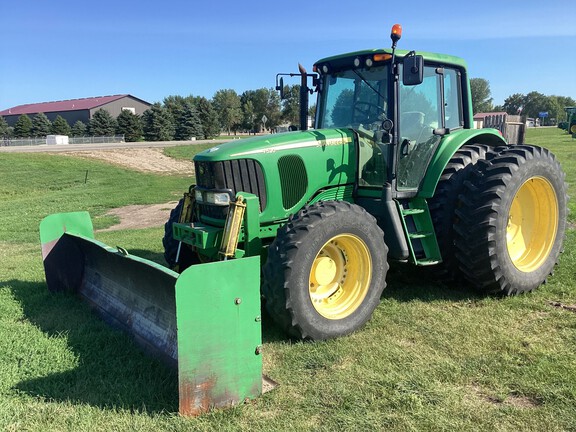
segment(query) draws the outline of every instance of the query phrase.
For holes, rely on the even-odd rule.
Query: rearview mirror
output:
[[[419,55],[410,55],[410,54],[404,58],[403,63],[403,75],[402,79],[405,86],[420,85],[423,81],[423,56]]]

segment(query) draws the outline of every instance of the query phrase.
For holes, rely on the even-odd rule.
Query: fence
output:
[[[117,135],[113,136],[94,136],[74,137],[70,137],[67,144],[91,144],[114,143],[120,143],[124,142],[124,135]],[[27,146],[46,145],[46,137],[36,137],[34,138],[6,138],[0,139],[0,146]]]

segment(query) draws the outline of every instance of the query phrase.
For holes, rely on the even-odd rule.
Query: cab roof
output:
[[[392,49],[370,49],[368,50],[356,51],[332,56],[321,59],[316,62],[314,66],[350,58],[363,57],[363,58],[372,56],[376,54],[392,54]],[[451,65],[466,69],[467,65],[466,61],[462,58],[450,55],[435,53],[415,51],[416,54],[424,56],[424,61],[439,63],[447,65]],[[396,58],[402,58],[412,51],[404,50],[396,50]]]

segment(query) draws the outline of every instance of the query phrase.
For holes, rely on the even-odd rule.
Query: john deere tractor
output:
[[[576,107],[566,107],[565,110],[567,115],[566,130],[571,134],[573,138],[576,138]]]
[[[236,141],[201,153],[194,158],[197,183],[174,212],[166,227],[166,259],[170,265],[184,267],[194,263],[219,259],[221,238],[230,207],[240,196],[252,210],[246,214],[235,256],[260,255],[264,264],[262,291],[269,314],[293,336],[312,339],[336,338],[357,329],[369,319],[385,286],[388,261],[404,261],[420,266],[434,266],[439,277],[467,280],[469,284],[488,292],[514,294],[532,290],[543,283],[554,267],[562,247],[566,215],[566,190],[562,168],[548,150],[539,147],[508,145],[496,129],[473,129],[470,89],[466,64],[462,59],[445,55],[394,50],[401,31],[394,27],[392,49],[363,51],[325,58],[314,64],[314,75],[300,71],[305,102],[310,78],[318,97],[314,130],[306,130],[306,103],[302,103],[302,131]]]
[[[81,213],[75,222],[71,216],[57,215],[45,223],[43,242],[47,279],[51,289],[75,289],[150,347],[176,361],[180,371],[181,412],[196,413],[205,408],[204,401],[217,405],[257,395],[261,389],[246,369],[258,360],[260,365],[259,300],[262,293],[267,311],[282,328],[295,338],[321,340],[343,336],[358,329],[370,319],[385,287],[389,261],[429,267],[440,279],[458,281],[488,293],[511,295],[533,290],[545,281],[557,263],[565,234],[567,198],[563,171],[552,153],[541,147],[509,144],[496,129],[474,129],[469,78],[465,60],[448,55],[395,50],[402,31],[398,24],[392,28],[392,49],[373,49],[328,57],[317,61],[311,74],[300,68],[301,88],[301,130],[234,141],[207,150],[194,157],[196,181],[172,212],[163,241],[166,261],[175,272],[97,243]],[[71,250],[82,271],[62,277],[62,264]],[[308,96],[317,93],[315,128],[307,131]],[[227,375],[229,384],[213,392],[214,378]],[[247,373],[252,379],[244,383],[236,376]],[[277,84],[283,90],[283,74]],[[59,243],[62,254],[53,253]]]

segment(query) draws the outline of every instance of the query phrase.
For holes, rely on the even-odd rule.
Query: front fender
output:
[[[429,198],[433,196],[437,185],[444,170],[451,159],[458,150],[465,144],[483,144],[495,147],[508,144],[499,132],[495,129],[487,129],[467,129],[456,131],[445,136],[442,140],[428,167],[420,188],[418,197]]]

